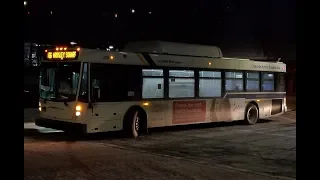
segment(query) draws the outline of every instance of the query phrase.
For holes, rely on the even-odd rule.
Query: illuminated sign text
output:
[[[48,52],[47,55],[47,59],[61,59],[59,60],[68,59],[76,59],[76,55],[77,55],[76,51],[58,51],[56,52]]]

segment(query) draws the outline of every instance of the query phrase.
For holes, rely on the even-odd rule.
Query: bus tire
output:
[[[143,111],[138,109],[139,108],[133,108],[127,112],[124,124],[125,125],[124,128],[126,135],[130,136],[135,138],[144,133],[147,133],[146,120],[145,115]]]
[[[245,115],[245,123],[249,125],[253,125],[256,124],[259,119],[259,111],[258,107],[254,104],[253,103],[249,103],[246,108]]]

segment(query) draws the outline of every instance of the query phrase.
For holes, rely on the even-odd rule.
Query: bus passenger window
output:
[[[177,98],[190,97],[194,97],[195,95],[195,90],[194,92],[195,86],[194,71],[192,70],[169,70],[169,98]]]
[[[209,71],[199,71],[199,96],[202,97],[221,97],[221,72]]]
[[[140,68],[133,67],[129,66],[116,65],[104,64],[97,64],[93,63],[91,66],[91,89],[96,87],[100,89],[100,97],[99,102],[110,102],[129,101],[133,101],[137,100],[141,98],[140,84],[141,76],[140,72],[141,72]],[[92,92],[91,95],[92,97]]]
[[[274,74],[272,73],[263,73],[262,80],[262,90],[265,91],[274,91]]]
[[[225,75],[225,89],[228,91],[243,91],[243,73],[241,72],[226,72]]]
[[[246,90],[249,91],[260,91],[260,81],[259,72],[247,72],[246,75]]]
[[[147,99],[158,98],[162,98],[164,97],[164,93],[163,84],[164,86],[163,70],[161,69],[143,69],[142,71],[143,81],[142,94],[142,98]]]

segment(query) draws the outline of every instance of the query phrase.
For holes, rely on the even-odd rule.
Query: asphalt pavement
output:
[[[296,125],[295,110],[281,116],[262,121],[255,125],[249,127],[238,122],[224,123],[215,123],[203,125],[152,129],[150,135],[140,137],[136,139],[123,138],[120,133],[105,133],[91,136],[79,137],[66,134],[52,129],[40,128],[31,123],[25,123],[24,152],[24,179],[43,179],[47,180],[78,179],[98,179],[167,179],[171,180],[208,179],[244,179],[248,180],[291,179],[296,179]]]

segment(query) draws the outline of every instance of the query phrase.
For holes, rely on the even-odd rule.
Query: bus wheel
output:
[[[125,130],[127,135],[128,135],[135,138],[139,136],[141,133],[143,129],[142,124],[143,126],[143,118],[142,113],[138,110],[130,110],[130,112],[128,112],[126,122],[126,128]]]
[[[259,111],[256,105],[255,105],[251,103],[247,106],[245,116],[245,120],[246,124],[251,125],[255,124],[258,121],[259,117]]]

